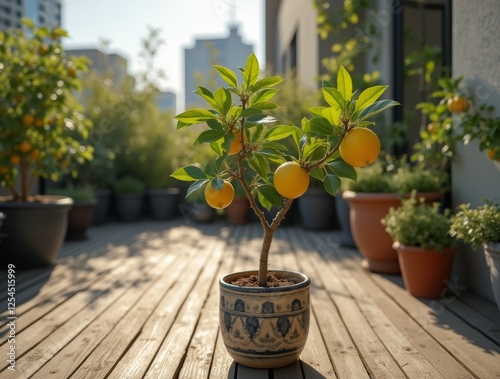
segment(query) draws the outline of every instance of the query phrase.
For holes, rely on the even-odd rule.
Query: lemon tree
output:
[[[84,58],[70,57],[64,52],[61,41],[68,33],[63,29],[36,28],[31,20],[23,19],[25,29],[0,31],[0,185],[11,189],[14,200],[28,201],[30,188],[40,176],[56,181],[64,174],[77,174],[76,168],[85,161],[92,159],[92,149],[84,142],[92,125],[81,113],[81,108],[73,96],[73,91],[80,89],[80,82],[76,74],[87,69],[87,62]],[[20,190],[15,186],[19,180]]]
[[[232,69],[215,64],[215,69],[227,85],[212,91],[199,85],[195,92],[207,102],[208,108],[192,108],[176,116],[178,129],[198,124],[204,124],[195,142],[209,144],[218,157],[204,166],[191,165],[177,169],[172,175],[176,179],[193,182],[187,191],[187,196],[204,189],[207,202],[211,203],[213,198],[226,200],[215,203],[216,207],[227,206],[227,183],[233,181],[239,181],[250,202],[251,207],[261,222],[264,232],[260,258],[259,275],[259,285],[265,286],[268,272],[268,256],[274,233],[285,216],[295,198],[299,197],[307,190],[310,176],[320,180],[331,195],[335,195],[340,187],[342,178],[356,179],[356,170],[342,159],[339,149],[346,135],[357,128],[367,128],[374,124],[370,118],[399,103],[392,100],[378,100],[388,87],[380,85],[368,88],[358,94],[353,89],[351,76],[343,66],[339,68],[336,85],[326,81],[322,82],[322,94],[328,106],[310,108],[311,117],[302,119],[300,126],[280,124],[276,118],[266,113],[280,106],[271,100],[277,91],[276,86],[284,80],[278,76],[259,77],[260,67],[255,55],[251,53],[238,76]],[[275,207],[279,210],[271,223],[267,221],[258,203],[268,209]],[[378,150],[362,143],[350,148],[362,152],[367,149]]]

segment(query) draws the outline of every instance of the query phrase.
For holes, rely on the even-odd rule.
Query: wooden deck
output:
[[[440,301],[423,301],[410,296],[403,288],[401,277],[367,273],[360,268],[360,256],[358,251],[339,247],[337,232],[312,232],[296,227],[281,227],[273,246],[271,267],[299,270],[312,277],[312,311],[309,339],[299,361],[288,367],[272,370],[256,370],[236,365],[225,350],[218,331],[218,278],[227,272],[255,268],[261,234],[260,225],[229,226],[223,223],[193,224],[180,218],[169,222],[112,223],[92,228],[86,241],[65,242],[57,264],[53,267],[16,273],[15,372],[9,370],[9,353],[6,292],[7,284],[6,272],[0,273],[5,288],[2,292],[0,378],[162,378],[215,379],[378,378],[500,378],[500,314],[495,305],[454,284]]]

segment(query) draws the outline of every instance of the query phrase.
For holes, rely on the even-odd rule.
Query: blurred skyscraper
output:
[[[61,26],[61,4],[60,0],[0,0],[0,29],[19,28],[21,27],[21,18],[26,17],[33,20],[37,26],[57,27]]]

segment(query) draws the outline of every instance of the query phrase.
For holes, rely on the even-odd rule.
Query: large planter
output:
[[[400,269],[397,252],[392,246],[393,241],[381,223],[382,218],[386,216],[390,208],[400,206],[401,195],[394,193],[364,193],[349,191],[344,191],[341,196],[348,201],[350,210],[350,222],[352,234],[356,245],[364,257],[362,264],[363,267],[371,271],[385,273],[400,273]],[[442,198],[442,194],[438,192],[430,192],[428,193],[418,193],[417,198],[424,197],[426,202],[431,203]]]
[[[147,193],[147,198],[149,210],[151,217],[156,220],[166,220],[174,218],[176,214],[179,203],[180,193],[180,188],[170,188],[168,189],[148,189],[146,195]]]
[[[239,225],[244,224],[248,221],[249,216],[250,204],[247,198],[236,197],[226,209],[225,211],[227,220],[229,224],[235,225]]]
[[[115,195],[116,215],[119,221],[123,221],[127,222],[139,220],[143,209],[143,193],[117,193]]]
[[[8,264],[13,264],[19,269],[43,266],[53,264],[64,241],[67,229],[68,213],[73,203],[72,198],[60,196],[43,196],[41,202],[10,202],[8,197],[0,197],[0,209],[6,216],[2,226],[2,237],[0,241],[0,259],[3,268]]]
[[[492,288],[493,293],[497,306],[500,311],[500,243],[491,243],[487,244],[483,244],[483,248],[485,255],[487,264],[490,270],[490,277]]]
[[[95,191],[96,201],[96,205],[94,209],[93,216],[92,225],[102,225],[107,222],[110,208],[111,190],[109,189],[100,189]]]
[[[336,229],[339,227],[336,215],[336,211],[335,198],[332,196],[322,188],[309,188],[298,200],[298,209],[302,226],[307,229],[318,230]]]
[[[81,239],[86,238],[86,233],[88,229],[92,224],[94,211],[96,205],[96,201],[92,200],[88,201],[79,200],[75,200],[73,205],[71,209],[68,214],[68,224],[67,228],[66,239]]]
[[[343,198],[341,194],[337,194],[335,197],[335,201],[336,205],[335,207],[337,218],[340,228],[340,245],[346,247],[353,248],[357,248],[353,238],[351,230],[350,221],[350,209],[349,204],[347,200]]]
[[[303,349],[308,335],[310,314],[310,279],[303,274],[289,271],[274,271],[278,277],[286,277],[297,283],[291,286],[281,287],[242,287],[230,284],[241,277],[257,274],[256,270],[226,275],[219,280],[220,296],[220,325],[222,337],[227,350],[233,359],[238,363],[245,366],[259,368],[273,368],[286,366],[296,361]]]
[[[393,247],[397,252],[402,275],[407,291],[412,295],[416,297],[427,298],[440,298],[445,296],[448,282],[452,268],[455,248],[450,248],[439,251],[432,249],[423,249],[419,247],[404,245],[394,242]]]

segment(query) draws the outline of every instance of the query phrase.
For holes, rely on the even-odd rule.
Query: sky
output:
[[[160,89],[176,93],[178,104],[184,97],[183,87],[184,79],[184,48],[193,48],[196,38],[224,38],[228,36],[229,21],[235,17],[243,42],[252,45],[259,62],[264,62],[264,0],[99,0],[63,0],[62,26],[70,33],[64,44],[66,48],[100,48],[102,39],[110,42],[108,52],[120,54],[127,59],[130,74],[139,71],[141,66],[138,56],[141,40],[148,35],[148,26],[160,30],[160,36],[164,42],[160,49],[156,63],[158,68],[162,68],[168,78],[159,84]],[[236,13],[231,12],[230,4],[236,4]]]

